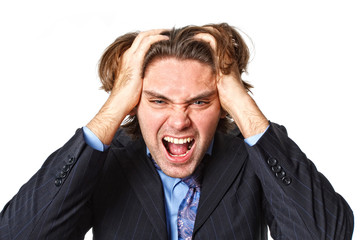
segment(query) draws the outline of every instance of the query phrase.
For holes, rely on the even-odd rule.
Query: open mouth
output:
[[[191,149],[194,143],[194,139],[192,138],[178,138],[168,137],[164,137],[162,141],[166,149],[170,156],[177,157],[184,157]]]

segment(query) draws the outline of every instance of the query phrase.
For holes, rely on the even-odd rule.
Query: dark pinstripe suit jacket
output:
[[[94,239],[167,239],[163,192],[161,181],[153,165],[146,156],[146,148],[142,139],[132,141],[120,130],[108,152],[103,153],[93,150],[84,143],[82,131],[78,130],[72,139],[48,158],[40,170],[21,188],[19,192],[5,207],[1,214],[0,231],[0,239],[82,239],[90,227],[93,227]],[[287,136],[284,128],[271,123],[270,128],[255,146],[249,148],[239,136],[216,133],[212,157],[206,160],[202,191],[192,239],[242,239],[246,240],[267,239],[267,224],[274,239],[297,239],[302,240],[337,239],[351,239],[353,228],[353,216],[350,208],[342,197],[336,193],[325,178]]]

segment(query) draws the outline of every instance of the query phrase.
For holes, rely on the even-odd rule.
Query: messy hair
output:
[[[240,74],[240,81],[242,81],[247,91],[250,91],[251,85],[242,79],[242,74],[246,72],[249,58],[249,50],[245,42],[237,30],[233,27],[225,23],[219,24],[210,24],[202,26],[188,26],[180,28],[174,28],[170,30],[164,30],[161,34],[169,37],[169,39],[153,43],[145,56],[142,69],[142,78],[147,68],[154,60],[172,57],[181,60],[195,60],[205,64],[212,68],[214,73],[220,71],[225,75],[230,73],[233,67],[237,67]],[[139,33],[137,32],[131,32],[117,38],[105,51],[100,60],[99,67],[99,74],[103,89],[108,92],[111,92],[115,81],[119,75],[121,67],[121,57],[124,52],[131,47],[132,43]],[[136,137],[141,135],[140,128],[136,115],[127,117],[123,125],[129,134]],[[215,54],[209,43],[193,36],[202,33],[211,34],[216,41],[217,49]],[[233,125],[231,122],[231,115],[219,120],[218,129],[225,132],[230,131]],[[214,56],[219,56],[219,70],[216,69]]]

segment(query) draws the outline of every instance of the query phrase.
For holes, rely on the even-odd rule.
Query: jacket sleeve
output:
[[[59,239],[59,235],[63,239],[82,239],[87,231],[91,226],[91,213],[88,204],[93,188],[96,183],[106,157],[107,152],[102,153],[94,150],[85,143],[82,129],[78,129],[73,137],[61,148],[50,155],[43,165],[33,177],[25,184],[21,188],[17,194],[5,206],[0,215],[0,239]]]
[[[288,138],[285,128],[271,122],[269,129],[253,147],[247,146],[251,161],[251,164],[262,185],[264,196],[263,206],[272,237],[275,239],[310,239],[314,240],[333,239],[351,239],[354,224],[353,213],[346,201],[340,195],[336,193],[327,179],[317,170],[315,166],[306,156],[292,140]]]

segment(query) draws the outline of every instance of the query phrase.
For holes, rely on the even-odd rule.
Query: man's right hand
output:
[[[139,102],[142,90],[142,68],[145,55],[153,43],[168,39],[168,37],[159,34],[165,30],[159,29],[157,30],[151,30],[139,33],[130,47],[121,57],[121,62],[119,75],[117,79],[115,80],[113,88],[109,97],[103,106],[93,119],[86,125],[100,140],[104,144],[109,145],[111,142],[117,130],[124,119],[129,114],[136,114],[132,112]]]

